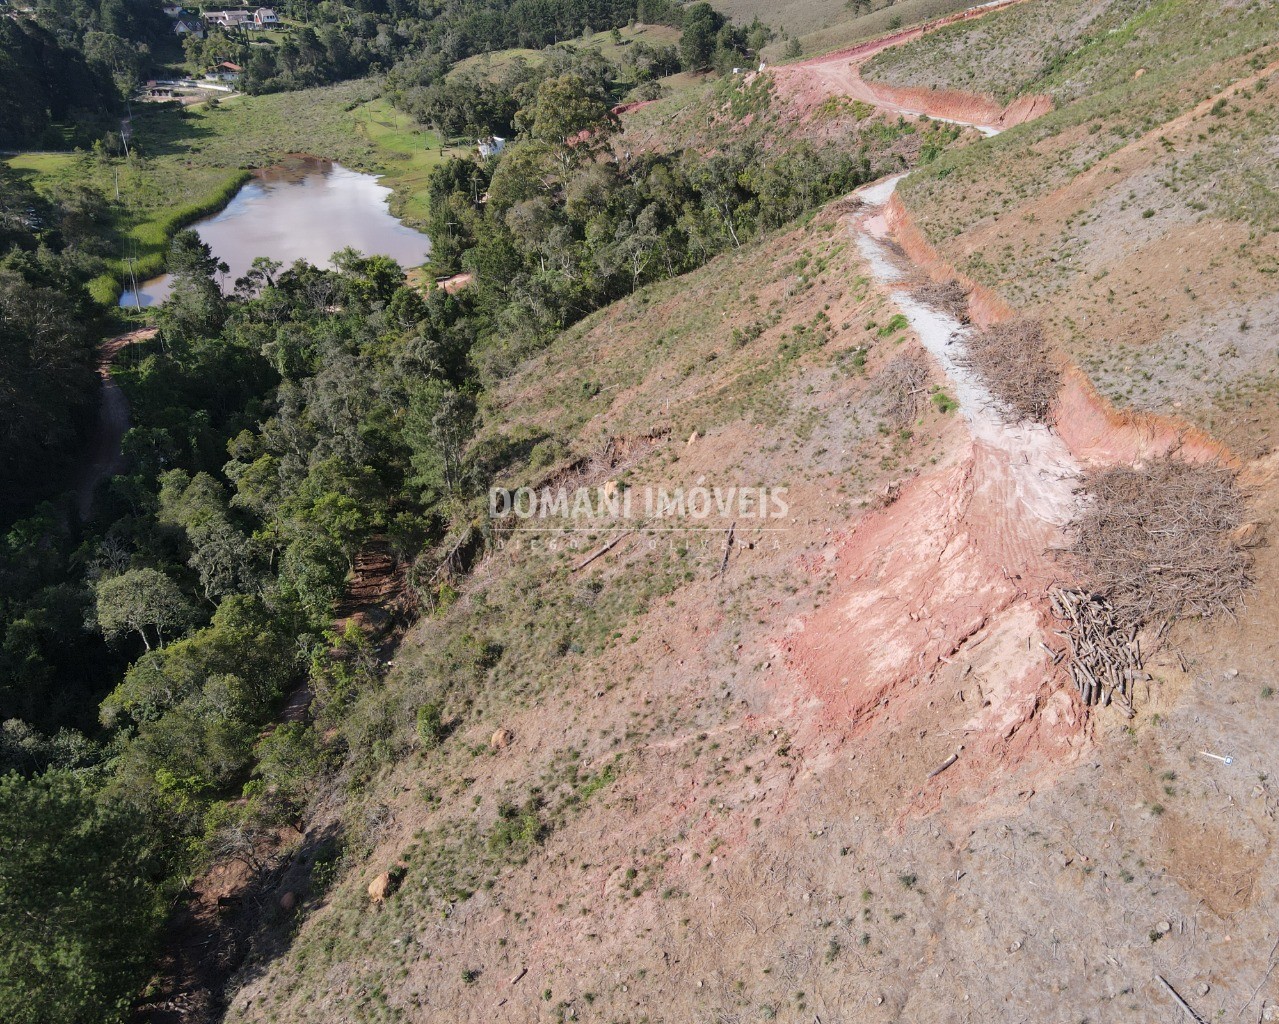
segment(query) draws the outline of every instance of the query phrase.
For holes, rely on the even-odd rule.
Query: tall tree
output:
[[[173,281],[171,295],[161,308],[160,323],[165,335],[174,341],[189,341],[217,335],[226,319],[226,301],[216,280],[216,274],[226,272],[226,266],[218,261],[207,244],[192,230],[184,230],[175,235],[170,248],[168,265]]]
[[[142,640],[148,651],[154,646],[163,646],[167,635],[179,633],[190,625],[194,617],[191,604],[171,579],[155,568],[130,569],[119,575],[103,579],[95,587],[97,623],[109,641],[134,633]]]
[[[423,488],[428,503],[455,494],[462,484],[462,456],[464,447],[474,428],[475,408],[473,400],[441,381],[431,380],[417,388],[411,395],[404,436],[412,451],[412,464],[416,474],[415,482]]]

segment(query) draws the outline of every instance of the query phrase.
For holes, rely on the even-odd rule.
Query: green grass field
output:
[[[622,45],[613,42],[611,32],[600,32],[570,40],[563,40],[561,44],[599,50],[609,61],[620,62],[630,42],[641,40],[653,46],[678,45],[680,34],[679,30],[669,26],[659,25],[638,25],[620,30]],[[515,60],[521,58],[533,65],[543,60],[542,51],[524,48],[514,48],[473,56],[460,62],[451,70],[450,75],[471,71],[485,72],[495,75]]]
[[[425,217],[425,182],[432,168],[457,149],[441,148],[439,136],[420,129],[378,96],[374,83],[363,81],[316,89],[254,97],[242,96],[180,110],[166,104],[134,107],[134,151],[130,159],[101,157],[85,152],[32,152],[9,158],[8,163],[44,194],[53,196],[79,186],[93,187],[115,203],[112,239],[115,255],[108,272],[91,285],[95,297],[104,303],[112,301],[132,256],[139,276],[150,276],[162,270],[165,250],[173,232],[227,203],[250,170],[271,164],[289,153],[305,153],[338,161],[348,167],[384,176],[384,183],[393,189],[392,210],[411,224]]]
[[[357,107],[351,114],[364,136],[374,148],[385,183],[394,189],[392,211],[409,223],[423,222],[427,214],[427,181],[432,170],[451,155],[462,155],[470,150],[467,140],[445,140],[436,132],[419,125],[402,112],[396,110],[388,100],[379,98]]]

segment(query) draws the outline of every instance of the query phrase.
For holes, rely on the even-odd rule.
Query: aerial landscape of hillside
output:
[[[1279,505],[1279,9],[1271,0],[874,0],[762,4],[752,0],[289,0],[272,8],[130,0],[0,0],[0,600],[0,1020],[17,1024],[598,1021],[602,1024],[1279,1021],[1278,559],[1268,540]]]

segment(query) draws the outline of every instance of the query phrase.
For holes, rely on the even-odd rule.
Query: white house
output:
[[[226,10],[205,12],[204,19],[211,24],[218,25],[224,28],[235,28],[247,26],[253,22],[253,16],[249,11]]]
[[[206,78],[232,83],[239,79],[243,71],[242,67],[229,61],[222,61],[207,73]]]
[[[279,20],[274,9],[264,7],[256,10],[253,16],[253,21],[254,27],[261,29],[269,28],[279,25]]]
[[[174,33],[180,37],[190,35],[198,39],[203,39],[205,36],[205,27],[198,21],[190,18],[180,17],[174,24]]]
[[[494,136],[490,136],[486,138],[479,140],[477,148],[480,158],[487,159],[493,157],[501,153],[505,146],[506,139],[501,137]]]

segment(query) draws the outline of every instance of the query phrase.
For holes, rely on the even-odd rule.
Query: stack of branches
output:
[[[859,209],[864,205],[864,201],[858,196],[849,194],[828,204],[827,209],[837,215],[841,216],[855,211]]]
[[[1087,498],[1070,528],[1073,539],[1068,553],[1084,589],[1054,591],[1051,598],[1055,612],[1065,621],[1071,659],[1067,668],[1086,703],[1108,703],[1117,695],[1131,715],[1133,680],[1145,679],[1137,633],[1149,627],[1160,637],[1177,618],[1228,613],[1238,604],[1249,582],[1250,556],[1234,541],[1245,515],[1245,500],[1232,471],[1219,465],[1191,464],[1167,457],[1140,468],[1120,467],[1089,471],[1083,480]]]
[[[964,350],[957,361],[977,373],[992,394],[1016,420],[1048,423],[1052,402],[1060,388],[1060,369],[1047,341],[1039,321],[1019,319],[1004,322],[987,330],[973,332],[966,338]]]
[[[1151,678],[1143,672],[1137,625],[1122,618],[1107,598],[1078,589],[1057,588],[1049,593],[1054,613],[1066,623],[1067,628],[1056,632],[1067,640],[1069,647],[1068,672],[1085,705],[1107,706],[1114,702],[1124,709],[1126,717],[1133,718],[1133,687],[1136,682]],[[1054,653],[1055,660],[1059,660],[1066,652]]]
[[[911,295],[916,301],[944,313],[965,325],[970,324],[970,315],[968,301],[969,291],[958,279],[951,279],[943,282],[927,281],[912,288]]]
[[[1088,472],[1083,481],[1088,497],[1071,527],[1073,542],[1070,550],[1090,591],[1107,595],[1123,619],[1144,625],[1169,622],[1186,615],[1208,616],[1232,610],[1249,584],[1250,557],[1232,537],[1244,521],[1245,500],[1232,471],[1219,465],[1186,463],[1169,457],[1140,468],[1118,467]]]
[[[914,421],[926,390],[928,368],[923,358],[916,354],[902,354],[894,357],[877,376],[876,385],[883,400],[885,417],[898,428],[903,428]]]

